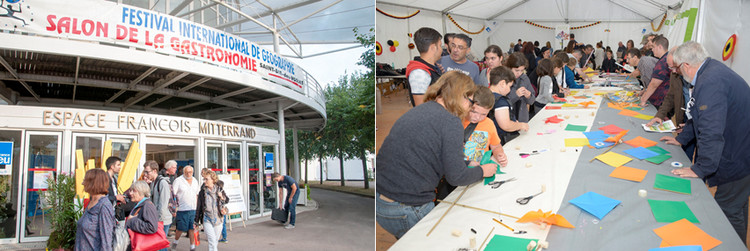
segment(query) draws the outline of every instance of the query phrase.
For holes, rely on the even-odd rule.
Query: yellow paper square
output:
[[[613,152],[612,153],[611,151],[604,154],[597,156],[596,159],[598,159],[603,162],[609,165],[614,167],[618,167],[623,165],[632,160],[632,159],[623,155]]]
[[[639,114],[639,115],[632,116],[635,118],[647,120],[650,120],[655,117],[653,116],[643,114]]]
[[[578,107],[578,104],[563,104],[562,107]]]
[[[580,147],[589,145],[589,142],[587,138],[566,138],[565,141],[565,146],[568,147]]]

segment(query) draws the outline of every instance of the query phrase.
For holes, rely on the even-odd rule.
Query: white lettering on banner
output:
[[[305,82],[305,73],[289,60],[240,37],[219,30],[162,13],[107,1],[89,0],[66,1],[48,0],[37,0],[20,3],[11,3],[11,8],[21,10],[10,14],[9,18],[0,18],[0,30],[8,30],[19,33],[26,32],[33,34],[89,41],[99,41],[140,48],[157,53],[188,56],[194,59],[246,73],[259,75],[273,82],[287,87],[303,94]]]

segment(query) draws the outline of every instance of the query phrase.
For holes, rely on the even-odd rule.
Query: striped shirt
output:
[[[640,60],[637,67],[640,72],[641,80],[643,82],[644,88],[647,88],[649,83],[651,82],[652,75],[655,65],[658,61],[655,57],[645,56],[640,59]]]

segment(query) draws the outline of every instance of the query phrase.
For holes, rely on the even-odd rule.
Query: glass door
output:
[[[21,173],[21,147],[23,146],[22,135],[22,131],[18,130],[0,130],[0,244],[5,243],[13,243],[17,242],[18,235],[17,230],[19,214],[18,208],[19,202],[19,184]]]
[[[104,144],[104,140],[105,136],[102,134],[95,134],[73,133],[73,149],[74,153],[71,159],[72,163],[71,166],[71,170],[74,170],[79,167],[77,166],[78,160],[77,151],[81,149],[82,155],[82,162],[84,166],[90,165],[94,168],[100,168],[102,162],[107,160],[102,160],[102,151]]]
[[[263,186],[264,192],[263,190],[264,211],[272,211],[273,209],[278,207],[277,202],[278,192],[277,187],[271,178],[271,175],[278,170],[277,168],[278,158],[276,149],[276,145],[263,145],[262,147],[264,164],[263,169],[264,169]]]
[[[226,172],[230,174],[234,174],[241,175],[241,143],[226,143],[227,151],[226,159],[227,163]]]
[[[261,200],[262,202],[261,192],[260,188],[261,188],[260,182],[263,178],[262,174],[260,156],[260,145],[248,145],[248,166],[249,188],[247,196],[248,200],[248,217],[258,215],[262,213],[261,209]]]
[[[218,174],[224,174],[223,159],[223,146],[222,142],[206,141],[206,165],[205,167],[210,169]],[[195,170],[196,173],[201,170]]]
[[[25,143],[26,155],[26,164],[24,168],[24,189],[22,191],[24,203],[22,207],[23,218],[23,227],[21,242],[32,241],[40,241],[46,239],[49,235],[51,231],[49,219],[46,215],[52,208],[44,201],[44,195],[48,187],[47,178],[55,178],[60,166],[61,146],[61,132],[27,132]]]

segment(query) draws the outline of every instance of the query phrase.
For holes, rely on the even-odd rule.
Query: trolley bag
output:
[[[284,223],[287,221],[287,217],[288,215],[286,210],[282,209],[275,208],[272,212],[272,220],[274,220],[278,222],[283,224]]]

